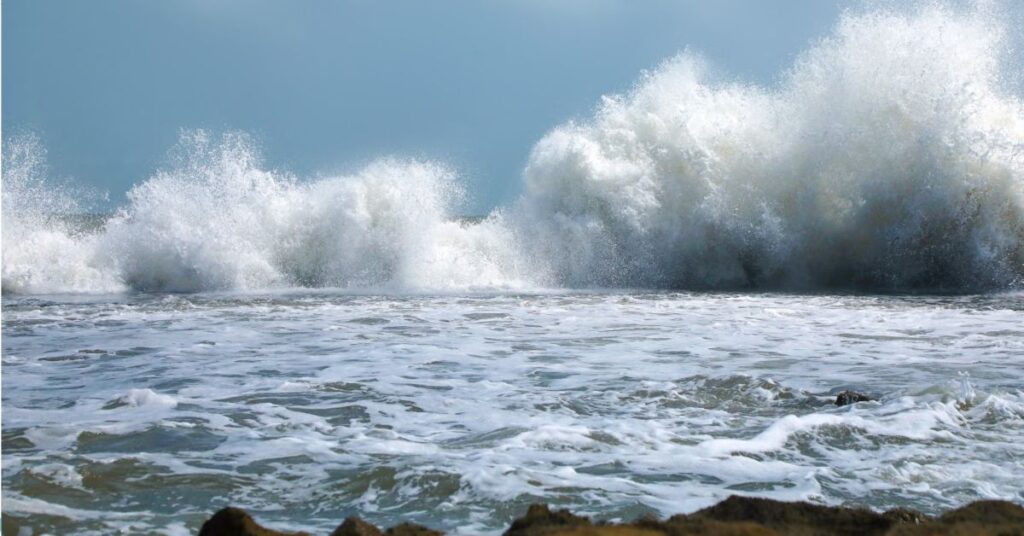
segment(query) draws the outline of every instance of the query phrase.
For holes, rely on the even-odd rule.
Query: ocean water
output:
[[[189,533],[220,505],[239,505],[280,526],[325,531],[353,512],[384,525],[406,519],[473,534],[497,531],[533,501],[550,502],[607,519],[691,511],[734,493],[883,508],[902,505],[932,513],[976,498],[1024,499],[1024,136],[1020,33],[998,3],[956,6],[925,2],[912,8],[873,8],[845,13],[828,36],[810,45],[770,87],[724,77],[696,52],[684,52],[641,76],[629,92],[604,97],[591,115],[556,126],[534,145],[524,169],[522,197],[480,218],[459,217],[465,192],[456,169],[442,162],[386,156],[344,176],[301,177],[265,165],[248,134],[185,131],[163,167],[136,184],[115,211],[98,211],[91,192],[49,176],[44,141],[30,135],[4,139],[2,300],[3,512],[5,519],[55,533]],[[878,400],[840,409],[832,404],[837,390],[863,389]]]
[[[693,511],[734,493],[886,508],[903,505],[932,513],[976,499],[999,498],[1024,503],[1024,296],[1017,294],[947,297],[640,292],[579,292],[389,296],[300,291],[275,293],[13,298],[3,301],[3,513],[53,533],[193,533],[204,518],[222,505],[244,506],[268,524],[326,533],[349,514],[387,525],[408,520],[471,534],[500,531],[531,502],[549,502],[608,519]],[[850,387],[879,400],[836,408],[835,393]]]

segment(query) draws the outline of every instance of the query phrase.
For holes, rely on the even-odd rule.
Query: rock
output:
[[[936,519],[926,519],[922,522],[911,524],[907,523],[896,526],[887,536],[984,535],[1014,535],[1019,536],[1024,535],[1024,510],[1021,506],[1004,501],[987,500],[975,502],[944,514]]]
[[[513,521],[509,529],[505,532],[505,536],[519,536],[545,533],[553,529],[563,529],[567,527],[586,527],[592,525],[588,518],[575,515],[565,509],[552,512],[546,504],[531,504],[525,515]]]
[[[904,524],[910,524],[914,525],[923,523],[930,520],[930,518],[919,512],[901,507],[899,508],[891,509],[884,512],[882,515],[886,518],[891,521],[893,525]]]
[[[382,536],[383,533],[375,526],[362,520],[358,517],[354,516],[350,516],[344,520],[342,524],[337,527],[331,534],[331,536]]]
[[[630,523],[613,523],[595,522],[564,509],[555,511],[542,504],[531,505],[523,516],[513,521],[505,536],[730,536],[826,535],[905,536],[945,535],[956,536],[979,535],[1024,535],[1024,507],[1004,501],[978,501],[934,518],[909,509],[897,508],[881,513],[854,507],[832,507],[804,502],[785,502],[768,499],[732,496],[708,508],[686,515],[677,515],[663,521],[651,518],[642,518]],[[304,533],[284,533],[261,527],[245,512],[236,508],[225,508],[214,515],[200,530],[200,536],[297,536]],[[330,536],[440,536],[444,533],[415,524],[404,523],[383,531],[357,517],[348,517]],[[5,533],[9,527],[5,518]]]
[[[357,517],[353,516],[345,519],[345,521],[332,532],[330,536],[442,536],[442,532],[436,531],[420,525],[409,523],[403,523],[391,528],[384,532],[375,526]]]
[[[988,500],[974,502],[952,511],[943,514],[939,519],[942,523],[949,524],[968,522],[1009,524],[1014,523],[1024,525],[1024,507],[1006,501]]]
[[[896,521],[868,509],[831,507],[803,502],[785,502],[760,498],[731,496],[717,504],[689,515],[688,518],[707,519],[723,522],[747,522],[756,523],[773,530],[788,534],[794,533],[851,535],[863,535],[884,534]]]
[[[281,532],[263,527],[256,523],[250,515],[241,509],[231,507],[227,507],[220,510],[204,523],[199,532],[199,536],[310,536],[306,533],[300,532],[295,533],[289,532]]]
[[[866,394],[850,390],[846,390],[837,395],[835,403],[836,406],[844,406],[860,402],[872,401],[873,399]]]
[[[409,523],[403,523],[394,527],[387,529],[384,536],[442,536],[443,532],[433,530],[417,524]]]

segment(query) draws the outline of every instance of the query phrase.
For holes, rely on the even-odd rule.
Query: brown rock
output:
[[[939,521],[946,524],[962,523],[967,522],[1001,524],[1015,524],[1024,525],[1024,507],[1004,501],[985,500],[971,503],[960,508],[946,513],[939,517]]]
[[[508,536],[513,536],[554,533],[550,529],[563,529],[567,527],[587,527],[592,525],[588,518],[575,515],[565,509],[552,512],[546,504],[531,504],[524,516],[514,520],[510,527],[504,534]]]
[[[882,535],[894,524],[894,520],[867,509],[831,507],[803,502],[785,502],[760,498],[731,496],[717,504],[686,517],[727,522],[753,522],[783,533],[851,535]]]
[[[230,507],[226,507],[217,512],[208,520],[204,523],[199,532],[199,536],[310,536],[306,533],[283,532],[265,528],[256,523],[250,515],[241,509]]]
[[[443,532],[433,530],[417,524],[409,523],[402,523],[402,524],[389,528],[385,533],[386,536],[442,536]]]
[[[640,526],[647,526],[659,530],[658,534],[679,535],[706,535],[729,536],[778,536],[779,533],[760,524],[745,522],[723,522],[707,519],[698,519],[680,515],[663,522],[656,521],[652,522],[636,522]]]
[[[1004,501],[978,501],[947,513],[934,520],[930,519],[921,524],[902,524],[893,529],[887,536],[935,536],[939,535],[960,536],[1024,536],[1024,508]]]
[[[880,513],[861,508],[831,507],[803,502],[784,502],[767,499],[732,496],[713,506],[688,515],[677,515],[663,521],[651,518],[642,518],[630,523],[615,524],[595,522],[565,510],[552,511],[547,505],[532,504],[525,515],[515,520],[505,534],[511,536],[774,536],[782,535],[814,536],[819,535],[913,536],[940,535],[958,536],[979,535],[1024,536],[1024,507],[1004,501],[977,501],[934,519],[909,509],[899,508]],[[224,508],[203,525],[199,536],[298,536],[304,533],[285,533],[261,527],[245,512],[236,508]],[[411,523],[404,523],[383,531],[357,517],[348,517],[330,536],[442,536],[441,532]],[[10,526],[5,517],[5,534]]]
[[[355,516],[349,517],[331,533],[331,536],[442,536],[442,532],[436,531],[420,525],[409,523],[404,523],[388,529],[384,532],[375,526]]]
[[[382,532],[375,526],[362,520],[361,518],[354,516],[350,516],[330,534],[333,536],[382,536]]]

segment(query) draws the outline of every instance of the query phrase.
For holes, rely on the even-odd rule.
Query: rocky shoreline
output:
[[[977,501],[935,517],[899,507],[881,513],[862,508],[831,507],[802,502],[784,502],[767,499],[732,496],[715,505],[693,513],[676,515],[664,520],[643,518],[627,523],[596,522],[565,510],[553,511],[543,504],[531,505],[525,515],[514,520],[504,534],[508,536],[646,536],[707,535],[737,536],[804,535],[882,535],[897,536],[954,535],[1024,536],[1024,507],[1005,501]],[[244,510],[229,507],[218,511],[201,528],[198,536],[310,536],[306,533],[274,530],[261,526]],[[386,529],[381,529],[356,517],[348,517],[329,536],[436,536],[444,533],[419,525],[405,523]]]

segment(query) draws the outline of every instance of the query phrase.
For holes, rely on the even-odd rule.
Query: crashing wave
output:
[[[454,217],[462,189],[451,169],[433,162],[381,159],[350,176],[301,181],[289,174],[263,169],[250,141],[238,133],[215,139],[201,130],[184,135],[175,164],[131,189],[127,204],[100,227],[87,232],[69,224],[68,215],[80,210],[66,192],[45,185],[39,144],[19,138],[5,142],[3,214],[3,287],[5,292],[188,291],[296,286],[424,290],[538,287],[761,288],[973,291],[1024,286],[1024,106],[1005,78],[1011,72],[1007,31],[996,14],[930,5],[911,13],[883,10],[844,15],[830,36],[813,45],[771,88],[717,80],[698,56],[686,52],[642,77],[629,94],[605,97],[593,118],[556,127],[534,146],[524,174],[525,193],[516,203],[477,222]]]
[[[1003,32],[983,13],[964,15],[934,6],[912,15],[884,11],[843,18],[832,35],[804,53],[775,89],[715,81],[700,58],[684,53],[643,78],[629,95],[605,98],[593,120],[570,123],[551,131],[533,150],[526,173],[525,219],[538,223],[533,236],[558,279],[567,285],[722,288],[759,287],[906,289],[978,289],[1020,285],[1024,276],[1024,109],[1019,98],[1001,87]]]

